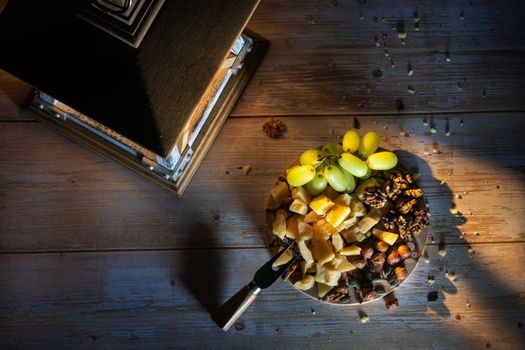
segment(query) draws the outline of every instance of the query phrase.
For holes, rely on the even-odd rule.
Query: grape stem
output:
[[[338,160],[342,157],[340,155],[336,155],[332,154],[322,158],[317,165],[313,168],[317,170],[318,167],[324,164],[328,160],[329,165],[332,165],[329,163],[332,163],[337,164]]]

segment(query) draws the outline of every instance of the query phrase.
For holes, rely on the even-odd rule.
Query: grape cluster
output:
[[[305,186],[306,190],[313,196],[321,194],[329,184],[335,190],[339,192],[352,193],[356,186],[356,178],[363,180],[370,178],[374,170],[389,170],[395,167],[398,161],[397,156],[392,152],[385,151],[377,152],[380,142],[380,137],[377,133],[372,131],[368,132],[361,138],[358,132],[354,130],[346,131],[341,143],[327,143],[320,149],[313,149],[305,151],[301,156],[299,161],[300,165],[295,166],[287,170],[287,182],[292,187]]]

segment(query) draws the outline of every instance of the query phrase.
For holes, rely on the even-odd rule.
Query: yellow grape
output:
[[[361,157],[365,159],[376,151],[379,145],[380,141],[380,137],[376,132],[372,131],[366,133],[363,137],[359,146],[358,152]]]
[[[367,167],[367,173],[363,176],[359,177],[359,179],[365,180],[371,177],[372,173],[372,170],[371,169]]]
[[[310,194],[311,195],[315,197],[323,192],[327,186],[327,181],[325,177],[322,172],[318,172],[312,180],[306,184],[305,188]]]
[[[343,153],[343,149],[341,145],[338,143],[327,143],[329,144],[325,144],[322,148],[322,151],[323,155],[327,156],[332,155],[337,155],[337,156]]]
[[[370,169],[377,170],[388,170],[393,168],[397,165],[398,161],[397,156],[392,152],[385,151],[381,152],[375,153],[369,156],[366,163]]]
[[[300,157],[300,164],[303,165],[311,165],[315,166],[316,165],[323,159],[322,155],[320,151],[315,149],[304,151]]]
[[[342,142],[342,146],[345,152],[355,153],[358,150],[360,142],[360,136],[357,131],[353,130],[351,130],[346,132],[343,138]]]
[[[354,176],[343,168],[342,167],[340,168],[343,174],[346,178],[348,182],[345,192],[352,193],[354,190],[356,186],[356,182]]]
[[[314,178],[316,173],[314,167],[310,165],[298,165],[300,166],[295,166],[289,169],[287,175],[287,181],[290,186],[298,187],[304,185],[309,182]]]
[[[325,166],[323,174],[326,178],[329,185],[334,189],[339,192],[344,192],[348,185],[348,181],[343,173],[338,167],[333,165]]]
[[[359,177],[365,176],[368,170],[366,163],[357,157],[349,153],[342,153],[338,161],[339,165],[344,169],[353,175]]]

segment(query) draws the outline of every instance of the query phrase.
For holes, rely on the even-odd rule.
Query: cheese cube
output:
[[[331,199],[324,195],[319,195],[310,201],[309,205],[312,210],[319,215],[323,215],[327,213],[334,205],[334,203]]]
[[[344,247],[339,253],[344,256],[356,256],[361,254],[361,248],[355,245],[351,245],[351,246]]]
[[[356,266],[349,262],[347,258],[345,257],[343,257],[343,259],[340,264],[336,267],[336,270],[340,272],[347,272],[356,269]]]
[[[339,233],[338,232],[333,225],[328,222],[324,219],[320,220],[314,224],[314,231],[316,230],[321,232],[328,236],[335,234]]]
[[[297,217],[293,216],[288,219],[286,223],[286,237],[296,240],[299,238],[298,225]]]
[[[355,196],[353,196],[350,206],[351,210],[351,215],[354,216],[361,217],[365,216],[367,212],[365,207],[364,207],[363,203],[359,201],[359,199]]]
[[[313,276],[311,275],[305,275],[303,278],[295,283],[294,282],[294,287],[301,290],[306,290],[310,289],[314,286],[315,282],[315,280]]]
[[[340,225],[336,226],[336,229],[340,232],[349,228],[356,224],[358,220],[358,217],[356,216],[350,216],[346,218]]]
[[[398,237],[398,235],[394,233],[380,230],[378,229],[373,229],[372,234],[379,239],[384,242],[391,246],[395,243]]]
[[[341,272],[340,272],[333,268],[332,267],[324,266],[321,264],[316,264],[317,269],[316,274],[314,278],[316,282],[325,284],[331,286],[336,286],[338,285],[338,281],[341,276]]]
[[[324,216],[319,215],[314,211],[313,210],[309,212],[303,217],[303,221],[306,223],[310,223],[319,221]]]
[[[352,199],[352,198],[349,194],[345,193],[344,193],[340,195],[335,199],[335,203],[338,204],[348,206],[350,206]]]
[[[288,185],[286,182],[280,182],[279,184],[274,187],[271,191],[271,195],[277,204],[281,205],[288,202],[290,199],[290,193]]]
[[[360,231],[358,226],[356,225],[349,228],[341,231],[340,234],[345,240],[347,243],[360,242],[366,238],[366,236]]]
[[[281,209],[277,210],[274,222],[273,221],[272,233],[281,239],[285,239],[284,238],[286,234],[286,219],[287,215],[286,211],[285,211]]]
[[[306,191],[306,189],[300,186],[301,187],[296,187],[292,189],[291,194],[293,199],[298,199],[307,204],[310,202],[311,198],[310,194]]]
[[[344,242],[342,236],[338,233],[331,236],[332,244],[337,252],[343,249],[344,247]]]
[[[282,265],[285,264],[292,259],[295,254],[294,253],[292,249],[289,249],[282,254],[282,255],[273,262],[272,267],[277,267]]]
[[[309,268],[309,267],[313,265],[314,261],[312,254],[312,253],[304,241],[299,241],[298,244],[299,251],[302,257],[306,263],[305,270]],[[305,273],[304,271],[303,274]]]
[[[368,231],[379,222],[380,218],[379,214],[375,212],[369,212],[364,218],[359,221],[357,225],[362,233],[366,233]]]
[[[334,258],[335,256],[331,243],[318,235],[317,236],[314,231],[314,237],[312,238],[310,247],[312,254],[313,258],[321,265],[326,263]]]
[[[341,194],[338,192],[329,185],[328,185],[324,191],[323,190],[323,195],[324,195],[332,200],[334,200]]]
[[[350,215],[351,211],[350,207],[345,205],[335,204],[332,208],[328,213],[326,217],[326,221],[333,225],[332,226],[336,227],[338,226]]]
[[[333,287],[334,286],[330,286],[323,283],[317,283],[317,294],[319,298],[323,298]]]
[[[302,241],[306,241],[311,240],[313,236],[314,230],[310,225],[301,221],[298,221],[298,230],[299,236],[298,234],[298,239]]]
[[[307,213],[308,209],[307,204],[302,201],[298,199],[295,199],[292,203],[289,208],[290,211],[297,213],[301,215],[305,215]]]

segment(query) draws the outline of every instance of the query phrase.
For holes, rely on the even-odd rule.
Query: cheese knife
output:
[[[275,269],[272,265],[277,259],[296,243],[293,241],[280,252],[274,256],[259,269],[255,274],[253,280],[243,287],[233,296],[215,311],[211,316],[214,321],[223,331],[227,331],[251,304],[256,298],[260,291],[269,287],[297,260],[300,254],[296,254],[286,263]]]

